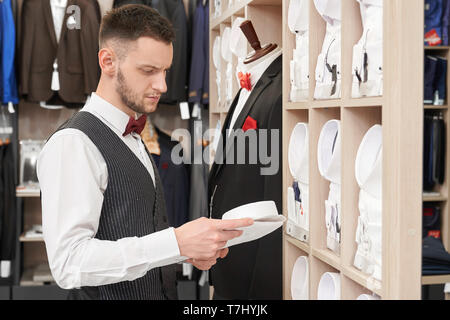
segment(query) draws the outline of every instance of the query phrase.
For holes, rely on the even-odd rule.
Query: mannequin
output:
[[[242,32],[253,47],[254,51],[248,54],[242,64],[238,66],[237,80],[240,87],[243,81],[248,83],[244,86],[248,88],[242,88],[239,93],[239,99],[231,119],[228,134],[228,136],[231,135],[231,130],[251,93],[251,89],[255,86],[259,79],[272,62],[282,54],[281,48],[277,48],[277,45],[269,44],[261,48],[257,35],[250,20],[245,20],[240,26]],[[237,52],[237,48],[233,48],[233,51]]]
[[[329,99],[340,98],[341,94],[341,8],[341,0],[314,0],[315,7],[326,23],[326,32],[321,52],[318,58],[315,72],[316,86],[314,94],[314,99]]]
[[[261,45],[250,21],[245,21],[240,24],[240,28],[246,39],[242,46],[247,47],[249,42],[254,51],[245,54],[238,77],[241,88],[231,104],[224,122],[215,159],[210,170],[208,186],[210,218],[221,219],[224,213],[234,208],[254,202],[267,201],[275,201],[278,212],[282,212],[282,171],[280,166],[269,172],[268,163],[259,157],[256,162],[246,160],[243,164],[235,162],[243,154],[251,156],[255,146],[252,140],[240,138],[248,133],[257,137],[259,150],[272,150],[278,146],[272,140],[281,137],[282,119],[282,61],[281,50],[274,44]],[[278,229],[272,233],[258,239],[235,246],[229,252],[226,259],[219,259],[209,272],[214,291],[213,299],[276,299],[282,299],[282,230]],[[279,148],[269,164],[281,163],[281,153]],[[233,38],[229,42],[232,47],[240,42]],[[232,152],[238,145],[242,147],[238,153]],[[234,47],[230,52],[239,53],[239,47]],[[230,128],[238,131],[230,136]],[[266,132],[268,139],[261,138]]]
[[[365,96],[377,96],[382,95],[383,87],[383,72],[382,68],[383,60],[383,48],[382,44],[383,26],[382,22],[383,18],[383,0],[357,0],[360,5],[361,16],[363,25],[363,33],[361,38],[357,44],[353,47],[353,55],[352,72],[353,76],[352,97],[357,98]]]
[[[296,102],[308,99],[309,91],[309,30],[309,0],[291,0],[289,5],[288,14],[288,23],[290,31],[296,36],[296,47],[293,51],[293,58],[290,62],[290,80],[291,86],[290,97],[290,101]]]
[[[289,167],[294,180],[294,186],[289,188],[288,195],[288,216],[290,220],[287,225],[287,232],[298,239],[304,241],[308,241],[309,235],[309,142],[308,125],[305,123],[298,123],[294,128],[290,138],[288,156]]]
[[[359,206],[360,214],[356,234],[356,241],[358,245],[354,261],[354,266],[366,273],[372,275],[376,280],[381,280],[382,236],[382,132],[382,127],[379,125],[375,125],[368,130],[359,147],[355,163],[355,174],[357,182],[361,189],[359,196]]]
[[[340,243],[341,215],[341,157],[340,120],[329,120],[323,127],[320,134],[318,145],[318,165],[320,173],[326,180],[330,181],[328,200],[325,200],[326,215],[325,216],[327,232],[327,247],[335,252],[339,252]]]

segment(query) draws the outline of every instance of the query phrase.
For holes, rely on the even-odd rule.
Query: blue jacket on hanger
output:
[[[443,0],[442,19],[441,18],[442,38],[442,45],[444,46],[448,46],[449,44],[449,34],[450,14],[450,0]]]
[[[200,102],[204,104],[209,104],[209,17],[208,19],[209,11],[209,4],[207,0],[204,7],[203,0],[197,0],[197,6],[195,12],[193,26],[193,32],[192,49],[190,74],[189,83],[189,102]]]
[[[437,35],[441,40],[443,39],[442,30],[442,20],[443,4],[443,0],[425,0],[425,35],[430,32],[435,31]]]
[[[1,51],[0,56],[0,64],[1,84],[0,88],[1,100],[0,102],[5,104],[9,102],[16,104],[19,102],[18,98],[14,65],[15,49],[15,25],[10,0],[0,1],[0,47]]]

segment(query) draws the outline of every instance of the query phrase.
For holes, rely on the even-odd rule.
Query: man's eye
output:
[[[155,73],[155,70],[144,70],[144,74],[145,73],[150,75]]]

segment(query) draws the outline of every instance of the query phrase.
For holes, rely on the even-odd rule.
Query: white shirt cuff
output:
[[[178,263],[188,258],[180,256],[180,252],[175,234],[173,226],[169,228],[151,234],[141,238],[145,249],[145,254],[148,259],[154,267],[158,267],[175,263]]]

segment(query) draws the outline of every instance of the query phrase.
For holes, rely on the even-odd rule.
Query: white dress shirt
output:
[[[265,57],[261,58],[250,64],[242,66],[236,71],[244,73],[250,73],[250,81],[252,90],[266,70],[274,60],[281,55],[282,51],[281,48],[277,48]],[[229,138],[231,131],[239,115],[242,111],[252,91],[248,91],[247,89],[243,88],[240,92],[238,101],[235,108],[231,119],[228,134]],[[237,80],[240,87],[240,82],[237,76]]]
[[[82,286],[98,286],[136,279],[145,275],[150,269],[179,262],[186,258],[181,257],[173,227],[140,238],[136,237],[123,238],[116,241],[99,240],[95,238],[98,229],[103,200],[103,195],[108,183],[108,173],[105,161],[100,152],[90,139],[82,132],[76,129],[66,128],[55,133],[43,148],[38,160],[37,173],[42,193],[42,216],[43,232],[50,268],[57,284],[64,289],[78,288]],[[136,132],[123,137],[122,135],[129,120],[129,116],[94,93],[91,98],[82,110],[93,114],[114,131],[146,167],[154,181],[154,171],[140,136]]]
[[[50,4],[52,15],[54,28],[57,42],[59,42],[62,28],[66,11],[67,4],[67,0],[50,0]]]

